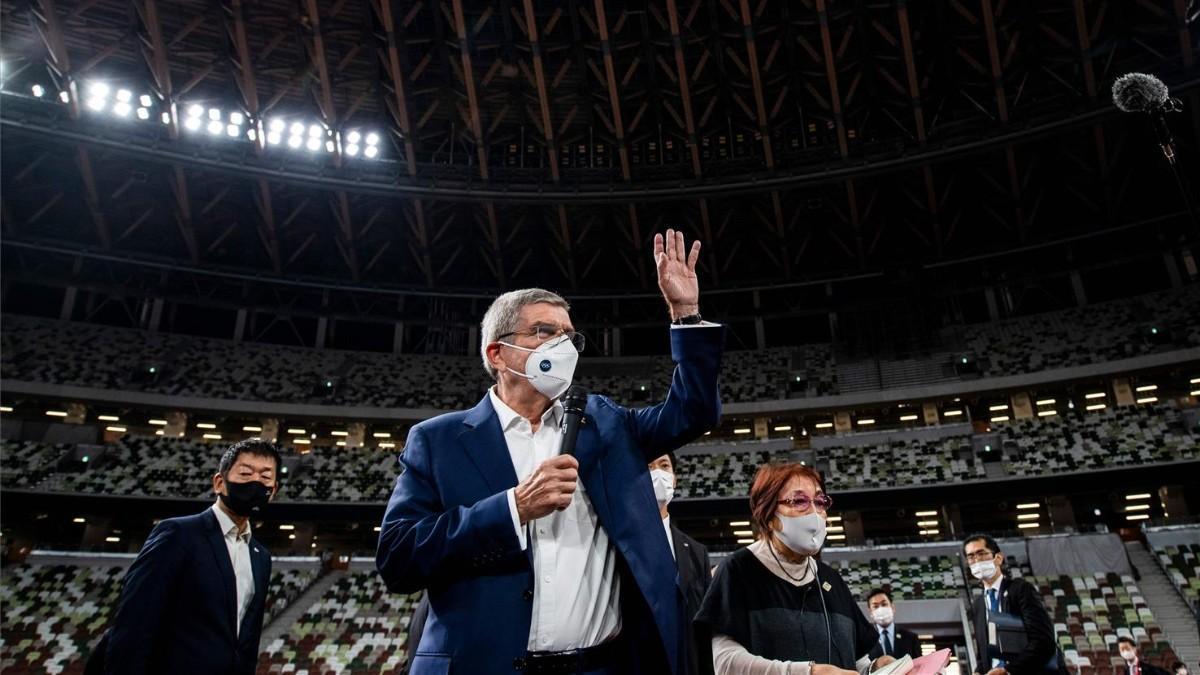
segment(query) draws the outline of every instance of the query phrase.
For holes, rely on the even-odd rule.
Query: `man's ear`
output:
[[[214,493],[219,494],[219,488],[223,485],[224,480],[219,472],[213,475],[212,482],[212,488]]]
[[[508,369],[507,365],[504,361],[501,352],[502,345],[494,342],[487,345],[486,352],[488,361],[497,372],[503,372]]]

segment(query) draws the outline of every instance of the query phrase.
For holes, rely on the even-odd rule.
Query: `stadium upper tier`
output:
[[[6,315],[0,348],[0,367],[5,380],[82,386],[97,389],[135,391],[175,396],[271,402],[414,409],[462,409],[476,403],[489,384],[477,357],[338,351],[256,344]],[[957,351],[929,359],[926,376],[901,380],[878,376],[865,387],[857,382],[839,388],[839,374],[862,371],[863,362],[840,363],[831,344],[727,352],[721,377],[725,402],[742,403],[825,396],[849,390],[889,388],[957,379],[949,354],[975,354],[984,377],[1031,373],[1200,346],[1200,284],[1071,310],[961,328]],[[668,357],[589,358],[585,353],[578,376],[579,383],[630,405],[659,398],[670,380],[671,363]],[[887,374],[887,363],[870,361],[865,370]]]
[[[929,440],[891,440],[863,446],[847,445],[816,449],[813,461],[827,476],[829,489],[839,491],[920,486],[1012,476],[1029,476],[1200,458],[1200,431],[1187,428],[1182,411],[1170,404],[1070,414],[1064,420],[1041,418],[1003,428],[1003,474],[988,476],[968,434]],[[113,445],[51,445],[29,441],[3,441],[3,488],[54,492],[208,499],[214,452],[211,444],[182,439],[128,436]],[[302,502],[385,502],[390,494],[398,468],[395,453],[374,448],[314,447],[300,454],[287,450],[280,500]],[[732,444],[699,444],[685,448],[678,456],[679,498],[744,497],[759,464],[797,458],[787,442],[769,441]]]

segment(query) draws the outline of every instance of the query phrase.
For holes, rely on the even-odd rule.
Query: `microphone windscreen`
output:
[[[1141,73],[1128,73],[1118,78],[1114,83],[1112,89],[1113,101],[1117,108],[1124,112],[1148,112],[1156,109],[1163,105],[1168,99],[1169,93],[1167,86],[1160,80],[1152,75]]]
[[[588,393],[586,388],[581,385],[573,385],[569,387],[562,400],[564,411],[568,413],[575,412],[581,414],[586,407]]]

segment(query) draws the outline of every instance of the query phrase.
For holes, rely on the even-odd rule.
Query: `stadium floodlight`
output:
[[[226,128],[226,133],[229,137],[233,138],[237,138],[241,135],[241,131],[240,127],[234,124],[229,124]]]
[[[222,118],[222,114],[219,108],[212,108],[208,110],[208,116],[211,121],[220,121]]]
[[[272,119],[268,126],[269,131],[280,133],[284,131],[286,127],[286,123],[281,119],[275,118],[277,119]]]
[[[97,112],[102,111],[105,107],[106,103],[104,99],[96,97],[91,97],[86,102],[87,107]]]
[[[33,96],[40,98],[44,96],[45,90],[43,86],[39,84],[34,84],[31,88],[31,92]]]
[[[245,116],[241,112],[235,111],[230,113],[229,119],[231,124],[238,125],[242,125],[245,121]]]
[[[69,92],[65,91],[61,91],[59,95],[60,102],[67,103],[70,101],[70,97]]]
[[[247,131],[247,138],[251,141],[257,141],[257,132],[253,127]]]
[[[310,137],[306,144],[307,149],[314,152],[320,149],[321,145],[320,138],[316,137]]]
[[[127,103],[131,101],[133,97],[132,92],[126,89],[120,89],[117,93],[116,97],[118,101]]]
[[[201,122],[200,118],[196,117],[188,117],[185,122],[184,125],[186,129],[193,131],[199,130],[201,126]]]
[[[204,109],[201,105],[194,104],[189,107],[187,113],[189,117],[193,117],[198,118],[202,117],[204,113]]]
[[[376,146],[368,145],[364,152],[364,156],[372,159],[376,157],[378,153]]]
[[[320,125],[314,124],[308,128],[308,134],[309,138],[319,138],[324,132],[323,128]]]
[[[103,82],[92,82],[88,88],[88,93],[95,97],[103,98],[108,96],[110,92],[110,86]]]
[[[113,113],[120,117],[127,117],[130,113],[132,109],[129,103],[123,101],[119,101],[113,105]]]
[[[369,133],[366,137],[366,144],[369,146],[376,146],[379,142],[379,138],[378,134],[374,133]]]
[[[150,95],[144,94],[139,97],[139,103],[142,107],[149,108],[152,104],[152,99]]]
[[[279,132],[272,131],[268,133],[267,138],[268,144],[273,145],[277,145],[283,140]]]
[[[171,123],[171,114],[168,112],[163,112],[160,117],[162,124],[167,125]]]
[[[349,143],[345,148],[345,154],[352,156],[356,156],[359,152],[360,149],[358,145],[353,143]]]
[[[346,138],[349,143],[356,144],[360,142],[361,138],[361,134],[356,130],[348,132]]]
[[[303,138],[298,135],[293,135],[288,138],[287,144],[289,147],[295,149],[300,147],[303,143]]]
[[[140,106],[137,110],[137,115],[138,119],[143,120],[148,120],[150,116],[150,113],[148,109]]]
[[[207,127],[207,131],[212,135],[220,135],[223,130],[223,124],[218,120],[210,121]]]
[[[305,126],[299,122],[294,122],[290,128],[290,133],[293,135],[302,136],[305,130]]]

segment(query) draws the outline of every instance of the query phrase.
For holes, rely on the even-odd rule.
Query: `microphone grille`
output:
[[[569,387],[562,400],[563,404],[564,410],[571,411],[582,412],[586,406],[588,393],[586,388],[581,385],[573,385]]]
[[[1142,73],[1128,73],[1118,78],[1114,83],[1112,89],[1113,101],[1117,108],[1124,112],[1145,112],[1153,110],[1164,104],[1168,100],[1169,94],[1167,86],[1155,76]]]

